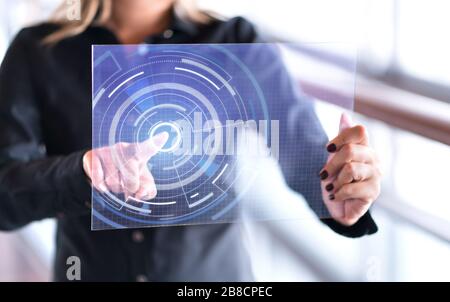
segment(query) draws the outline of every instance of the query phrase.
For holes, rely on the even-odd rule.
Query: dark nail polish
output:
[[[327,146],[327,151],[331,153],[335,152],[337,150],[337,146],[333,143]]]
[[[334,194],[330,194],[329,197],[330,200],[334,200],[335,199],[335,195]]]
[[[323,170],[319,175],[322,180],[326,179],[328,176],[328,172],[325,170]]]
[[[334,189],[334,185],[331,183],[327,185],[326,185],[325,189],[329,192],[333,190]]]

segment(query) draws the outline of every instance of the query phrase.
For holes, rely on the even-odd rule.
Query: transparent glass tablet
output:
[[[325,147],[329,137],[337,134],[340,113],[353,108],[355,67],[355,51],[352,45],[334,43],[306,44],[259,43],[255,44],[139,45],[94,45],[92,51],[93,64],[92,139],[93,157],[92,230],[179,225],[240,222],[244,219],[260,220],[295,219],[305,217],[302,208],[295,205],[301,202],[321,218],[329,216],[321,196],[319,173],[327,158]],[[293,202],[288,192],[297,191],[303,198]]]

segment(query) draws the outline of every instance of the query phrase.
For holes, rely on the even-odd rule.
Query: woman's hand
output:
[[[142,200],[146,200],[154,198],[157,193],[155,182],[147,164],[151,157],[157,154],[166,143],[169,137],[168,132],[162,132],[143,142],[135,144],[125,143],[118,143],[114,145],[91,150],[86,153],[83,158],[83,168],[90,179],[93,185],[98,191],[103,192],[109,191],[117,194],[121,193],[125,195],[125,201],[130,196]]]
[[[339,135],[328,143],[327,150],[330,154],[327,163],[320,173],[323,199],[330,213],[331,217],[343,225],[350,226],[357,222],[368,210],[379,195],[380,191],[380,186],[381,174],[377,157],[372,148],[369,147],[366,129],[360,125],[351,127],[349,119],[345,114],[341,116],[340,130]]]

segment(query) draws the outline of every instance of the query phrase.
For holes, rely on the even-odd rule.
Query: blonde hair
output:
[[[60,28],[43,39],[44,44],[55,44],[64,39],[75,36],[84,32],[91,24],[104,25],[110,18],[113,10],[114,0],[80,0],[80,20],[69,20],[66,15],[67,11],[67,7],[65,1],[57,8],[50,21],[61,26]],[[181,18],[201,24],[206,24],[215,18],[219,18],[221,17],[212,12],[199,10],[194,0],[176,0],[174,7],[176,14]]]

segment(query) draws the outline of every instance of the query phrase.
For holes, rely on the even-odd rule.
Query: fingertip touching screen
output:
[[[353,110],[355,67],[355,47],[341,43],[296,44],[289,43],[257,43],[251,44],[141,45],[95,45],[92,49],[93,96],[92,101],[92,150],[90,154],[92,190],[92,230],[218,223],[233,223],[247,220],[303,219],[307,217],[328,217],[329,213],[323,200],[319,174],[327,159],[326,143],[338,133],[340,113]]]

